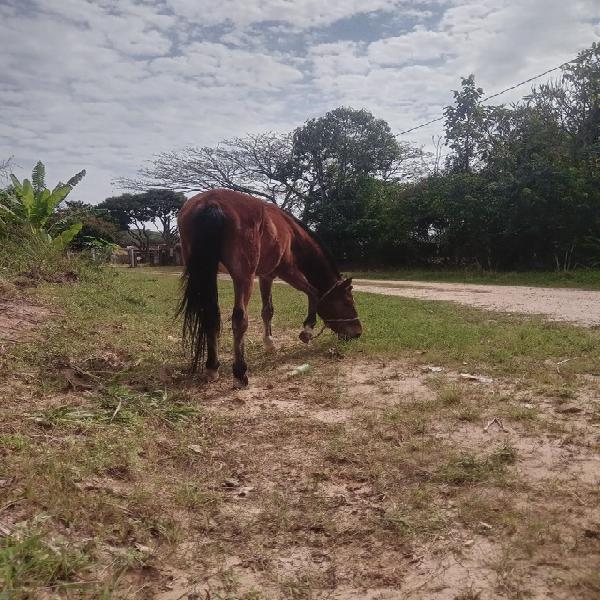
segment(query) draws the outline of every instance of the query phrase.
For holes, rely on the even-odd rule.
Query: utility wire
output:
[[[563,67],[574,62],[578,59],[576,58],[544,71],[544,72],[513,85],[486,97],[481,100],[480,103],[493,99],[507,92],[538,79],[548,74],[563,68]],[[406,130],[402,131],[396,135],[403,135],[422,128],[439,121],[443,120],[446,116],[441,116]]]

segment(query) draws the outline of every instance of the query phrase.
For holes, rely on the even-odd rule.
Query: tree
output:
[[[218,188],[226,188],[251,194],[275,203],[285,209],[291,209],[298,198],[302,196],[301,182],[295,181],[284,167],[289,165],[292,150],[291,135],[268,132],[267,133],[226,140],[213,147],[190,147],[160,154],[145,167],[140,170],[138,179],[120,179],[116,181],[121,187],[139,191],[153,189],[172,189],[187,192],[198,192]]]
[[[454,171],[466,173],[471,172],[481,156],[486,137],[485,133],[488,109],[480,104],[480,100],[483,94],[483,89],[475,86],[474,75],[461,79],[462,90],[453,92],[455,105],[446,107],[444,111],[445,121],[446,142],[455,154],[450,157],[449,166]]]
[[[147,228],[148,223],[153,223],[161,232],[163,242],[169,247],[173,247],[178,239],[176,223],[176,214],[183,205],[185,198],[183,194],[164,189],[153,189],[137,194],[123,194],[119,196],[108,198],[98,205],[98,209],[106,212],[121,231],[128,231],[133,242],[140,251],[146,253],[151,243],[152,231]]]
[[[369,112],[343,108],[332,112],[317,120],[313,119],[292,133],[283,134],[270,132],[226,140],[213,147],[191,147],[161,154],[140,170],[138,178],[116,180],[122,187],[138,191],[165,188],[188,192],[208,190],[221,187],[248,193],[274,203],[286,210],[302,215],[306,204],[310,204],[321,192],[319,185],[318,160],[311,160],[310,151],[320,149],[310,147],[311,131],[320,127],[324,130],[338,119],[337,138],[331,142],[331,149],[344,140],[349,141],[351,136],[358,136],[354,147],[347,143],[345,150],[341,147],[336,150],[338,159],[345,153],[361,148],[361,159],[339,161],[343,168],[358,167],[361,173],[373,174],[382,166],[381,172],[386,176],[402,175],[400,165],[407,166],[406,158],[416,158],[421,154],[407,144],[398,144],[385,121],[375,119]],[[386,153],[398,151],[397,162],[390,162]],[[344,114],[349,123],[344,125]],[[369,164],[376,165],[375,169],[369,168]],[[350,176],[350,171],[346,169],[345,174]]]
[[[181,193],[175,192],[165,189],[157,189],[155,190],[149,190],[140,196],[140,202],[146,205],[149,210],[151,222],[160,229],[162,236],[163,242],[170,248],[174,247],[179,238],[176,223],[176,215],[183,205],[185,201],[185,196]]]
[[[306,191],[301,217],[304,222],[313,226],[326,243],[343,259],[354,260],[358,246],[354,244],[352,232],[355,223],[366,217],[365,190],[371,180],[388,181],[397,181],[413,176],[423,153],[407,144],[399,144],[386,121],[376,118],[368,111],[342,107],[329,112],[322,117],[308,121],[293,133],[293,166],[304,183]]]
[[[98,205],[99,209],[106,210],[110,217],[118,227],[120,231],[128,231],[136,247],[143,253],[147,253],[150,245],[150,232],[147,228],[147,224],[152,220],[153,216],[151,208],[146,202],[144,194],[125,194],[108,198]]]
[[[82,228],[72,241],[71,245],[76,248],[82,249],[98,243],[111,244],[117,243],[119,230],[117,226],[110,217],[107,211],[81,201],[67,201],[64,207],[59,208],[53,216],[53,225],[58,231],[67,229],[77,222],[82,223]]]

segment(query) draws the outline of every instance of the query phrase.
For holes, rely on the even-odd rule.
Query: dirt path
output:
[[[588,327],[600,326],[600,291],[561,288],[451,283],[441,283],[395,280],[354,279],[354,289],[358,291],[393,296],[399,296],[427,300],[449,301],[485,309],[503,312],[546,316],[549,320],[569,322]],[[149,271],[149,273],[159,274],[159,271]],[[171,275],[181,275],[178,271]],[[229,278],[222,273],[221,278]]]
[[[594,291],[571,289],[533,287],[420,282],[412,281],[390,281],[354,279],[354,289],[359,291],[394,296],[400,296],[428,300],[450,301],[486,309],[504,312],[542,315],[551,320],[570,322],[585,326],[600,326],[600,291]]]

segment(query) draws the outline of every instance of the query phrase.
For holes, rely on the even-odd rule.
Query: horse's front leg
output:
[[[267,352],[272,352],[276,350],[273,342],[271,325],[274,312],[272,297],[272,291],[273,279],[266,277],[260,277],[259,281],[262,303],[262,309],[261,314],[263,322],[264,328],[263,340],[264,346]]]
[[[309,343],[312,339],[314,335],[314,330],[317,320],[317,304],[318,302],[315,296],[308,294],[308,313],[307,317],[303,323],[303,329],[298,337],[305,343]]]
[[[313,287],[299,270],[295,269],[282,270],[278,273],[281,278],[293,287],[306,294],[308,298],[308,314],[303,324],[303,329],[299,335],[300,340],[305,343],[309,343],[313,336],[313,332],[317,321],[317,316],[318,294],[317,289]]]
[[[234,286],[235,299],[232,317],[232,324],[234,344],[234,353],[235,357],[233,365],[233,372],[235,379],[235,386],[239,388],[244,388],[248,386],[247,367],[245,356],[244,340],[248,325],[248,316],[247,307],[252,291],[254,277],[251,275],[243,278],[235,278],[233,282]]]

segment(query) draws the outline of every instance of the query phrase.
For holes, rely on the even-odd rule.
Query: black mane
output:
[[[325,243],[321,240],[317,234],[313,231],[304,223],[292,214],[284,210],[284,212],[293,219],[293,221],[305,231],[317,245],[323,253],[331,268],[338,277],[342,277],[332,253]]]

